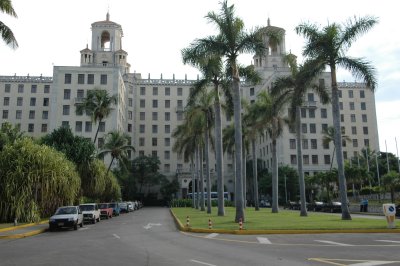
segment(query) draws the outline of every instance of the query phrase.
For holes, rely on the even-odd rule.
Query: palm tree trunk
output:
[[[210,176],[209,157],[209,133],[208,131],[205,135],[205,143],[206,169],[206,181],[207,199],[207,213],[210,214],[211,214],[211,180]]]
[[[195,181],[197,190],[196,191],[196,209],[199,209],[199,201],[200,197],[199,192],[199,160],[199,149],[200,148],[196,147],[195,155],[196,167]]]
[[[195,208],[196,207],[195,190],[195,166],[193,160],[193,156],[191,156],[191,164],[192,168],[191,166],[192,174],[192,208]]]
[[[257,164],[256,145],[256,139],[252,139],[253,164],[253,174],[254,192],[254,197],[255,211],[259,211],[259,207],[258,188],[258,181]]]
[[[107,170],[106,174],[107,176],[109,172],[115,157],[112,157],[112,159]]]
[[[331,162],[330,167],[330,172],[332,169],[334,157],[336,146],[334,143],[334,149],[333,150]]]
[[[200,163],[200,176],[199,181],[200,179],[200,184],[199,189],[201,194],[200,197],[200,209],[201,211],[205,211],[205,206],[204,189],[204,179],[203,162],[203,148],[202,146],[199,150],[200,157],[199,155]],[[207,132],[206,133],[207,135]]]
[[[216,161],[216,166],[218,198],[218,216],[225,216],[224,201],[224,185],[223,166],[223,162],[222,133],[221,110],[221,106],[219,100],[217,99],[214,105],[215,111],[215,127]],[[219,95],[216,96],[219,97]],[[218,94],[218,89],[217,92]]]
[[[234,113],[235,135],[235,146],[236,168],[236,189],[235,193],[236,199],[236,209],[235,222],[239,222],[240,220],[245,221],[244,212],[244,206],[243,195],[242,164],[242,133],[241,112],[240,89],[240,82],[237,68],[233,66],[233,79],[232,83],[233,91]]]
[[[342,220],[351,220],[351,217],[348,206],[347,195],[346,180],[344,170],[343,154],[342,149],[340,117],[339,101],[337,84],[336,77],[336,71],[335,67],[331,67],[332,91],[332,108],[334,131],[334,138],[336,150],[336,157],[338,169],[339,181],[339,188],[340,192],[341,200]]]
[[[93,144],[94,143],[96,147],[96,142],[98,134],[100,128],[100,124],[102,121],[100,118],[98,125],[95,136]]]
[[[302,144],[301,141],[301,121],[300,106],[296,106],[296,133],[297,155],[297,161],[298,171],[299,181],[300,197],[301,205],[300,216],[307,216],[306,200],[305,189],[304,173],[303,168]]]
[[[277,151],[276,149],[277,143],[275,135],[272,140],[272,213],[278,213],[279,211],[279,207],[278,198],[279,200],[278,193],[278,168]]]
[[[244,210],[247,206],[247,186],[246,169],[246,159],[247,155],[246,152],[246,148],[244,148],[243,151],[243,160],[242,158],[243,165],[242,170],[243,168],[243,174],[242,172],[243,179],[242,177],[243,183],[243,192]]]

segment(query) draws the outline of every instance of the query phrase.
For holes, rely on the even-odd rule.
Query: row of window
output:
[[[22,119],[22,110],[16,110],[15,113],[15,119],[19,119],[18,120]],[[2,118],[5,119],[9,119],[9,110],[3,110],[2,114]],[[35,119],[36,113],[36,111],[32,110],[30,110],[29,113],[29,119]],[[42,119],[46,120],[48,117],[49,111],[42,111]]]
[[[164,133],[168,134],[171,133],[171,126],[169,125],[164,125]],[[140,124],[139,127],[139,133],[145,133],[145,126],[144,124]],[[152,125],[152,133],[157,134],[158,132],[158,125]]]
[[[146,106],[146,100],[141,98],[139,104],[140,108],[145,108]],[[165,100],[164,103],[164,108],[170,108],[171,106],[171,101],[169,100]],[[159,104],[158,105],[158,100],[153,99],[152,102],[152,107],[154,108],[158,108]],[[181,100],[177,100],[177,108],[182,108],[183,110],[183,101]]]
[[[367,110],[366,103],[367,102],[361,102],[360,105],[360,110]],[[355,110],[355,103],[353,102],[349,102],[349,109],[351,110]],[[343,110],[343,102],[339,102],[339,106],[340,110]]]
[[[169,138],[164,138],[164,143],[162,144],[166,147],[169,147],[171,144],[171,139]],[[145,139],[144,137],[140,137],[139,140],[139,146],[141,147],[145,146]],[[152,138],[152,146],[158,146],[158,139],[156,138]]]
[[[10,93],[11,91],[11,84],[6,83],[4,87],[4,92],[6,93]],[[18,93],[24,93],[25,85],[26,84],[18,84]],[[31,84],[31,89],[30,87],[31,93],[37,93],[38,86],[36,85],[38,84]],[[47,93],[46,94],[50,93],[50,85],[44,85],[43,88],[43,93]]]
[[[152,95],[155,96],[159,95],[159,88],[157,87],[152,87]],[[170,96],[171,94],[171,88],[169,87],[165,87],[164,90],[164,95],[166,96]],[[140,87],[140,94],[141,96],[145,96],[146,94],[146,87]],[[183,89],[182,87],[178,87],[177,90],[177,96],[183,96]]]
[[[348,94],[348,98],[354,98],[354,91],[352,90],[347,90]],[[359,97],[361,98],[365,98],[365,91],[363,90],[359,90]],[[342,98],[342,92],[344,91],[340,90],[338,91],[339,93],[339,98]]]
[[[140,111],[139,116],[140,121],[145,121],[146,119],[146,114],[145,112],[141,112]],[[184,116],[185,115],[181,112],[178,112],[176,113],[177,117],[177,121],[182,121]],[[166,112],[165,111],[164,116],[165,121],[170,121],[171,117],[171,116],[170,112]],[[152,112],[152,121],[158,121],[158,112]],[[128,114],[128,118],[130,116],[129,112]]]
[[[10,97],[4,97],[3,100],[3,106],[10,106]],[[17,97],[17,100],[16,105],[19,106],[23,106],[23,102],[24,98],[22,97]],[[35,98],[37,97],[31,97],[30,100],[30,106],[36,106],[37,99]],[[42,106],[49,106],[49,98],[43,98],[43,102]]]
[[[77,84],[85,84],[85,76],[87,76],[86,80],[86,84],[95,84],[95,75],[93,74],[86,74],[88,75],[82,74],[78,74],[77,77]],[[65,73],[64,78],[64,84],[72,84],[72,74],[68,73]],[[99,82],[96,84],[106,85],[107,83],[107,74],[102,74],[101,73]]]
[[[309,147],[312,149],[318,149],[317,139],[310,139],[310,147],[309,144],[309,140],[307,139],[302,139],[302,149],[309,149]],[[294,139],[289,139],[289,145],[290,149],[296,149],[296,140]],[[356,148],[359,146],[358,141],[358,139],[352,139],[350,140],[351,142],[353,147]],[[329,149],[329,142],[323,141],[322,142],[323,149]],[[364,146],[369,146],[369,139],[364,139]],[[347,146],[347,142],[348,141],[344,140],[342,142],[342,147],[346,147]]]

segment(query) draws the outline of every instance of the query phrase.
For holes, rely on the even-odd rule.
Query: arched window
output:
[[[105,51],[110,51],[110,33],[107,31],[103,31],[101,37],[101,48]]]

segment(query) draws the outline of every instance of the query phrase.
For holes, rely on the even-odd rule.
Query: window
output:
[[[31,99],[30,97],[30,106],[36,106],[36,98],[32,97]]]
[[[308,139],[303,139],[302,142],[302,148],[304,149],[308,149]]]
[[[165,100],[165,108],[170,108],[170,100]]]
[[[143,121],[145,120],[145,112],[140,112],[140,120]]]
[[[339,102],[339,109],[342,110],[343,110],[343,102]]]
[[[153,87],[153,96],[157,96],[158,94],[158,87]]]
[[[368,135],[368,127],[363,127],[363,133],[364,135]]]
[[[144,87],[140,87],[140,95],[145,96],[146,94],[146,88]]]
[[[315,109],[309,109],[309,118],[315,118]]]
[[[301,127],[302,125],[302,133],[307,133],[307,124],[306,123],[302,123]]]
[[[71,84],[72,76],[71,74],[66,73],[64,79],[64,84]]]
[[[291,164],[295,164],[293,165],[297,164],[297,160],[296,155],[290,155]]]
[[[165,112],[165,121],[170,121],[170,112]]]
[[[354,148],[358,147],[358,140],[357,139],[353,139],[352,142]]]
[[[341,126],[341,134],[344,135],[346,134],[346,130],[345,126]]]
[[[344,122],[344,114],[340,114],[341,123],[342,122]]]
[[[349,98],[354,98],[353,90],[349,90],[348,93]]]
[[[306,118],[306,109],[305,108],[301,108],[301,116],[302,118]]]
[[[23,93],[24,91],[24,84],[18,84],[18,93]]]
[[[356,122],[356,118],[355,114],[351,114],[350,116],[351,120],[351,122]]]
[[[350,110],[355,110],[355,107],[354,102],[350,102],[349,105]]]
[[[325,108],[321,108],[321,118],[327,118],[327,109]]]
[[[28,132],[34,132],[34,124],[28,124]]]
[[[308,101],[310,102],[314,102],[314,94],[312,93],[308,93],[307,96]]]
[[[170,172],[170,164],[164,164],[164,172]]]
[[[182,94],[183,90],[181,87],[178,87],[177,90],[177,94],[178,96],[182,96],[183,92]]]
[[[129,123],[128,126],[128,132],[132,132],[132,124]]]
[[[361,102],[361,110],[366,110],[366,103],[365,102]]]
[[[139,146],[143,147],[144,145],[145,147],[145,138],[144,137],[140,137],[139,140]]]
[[[5,84],[5,93],[10,93],[11,88],[11,84]]]
[[[10,98],[8,97],[4,97],[3,104],[5,106],[9,106]]]
[[[367,115],[366,114],[362,114],[362,122],[367,122]]]
[[[152,103],[152,107],[154,108],[158,108],[158,100],[153,100]]]
[[[47,132],[47,124],[42,124],[41,127],[41,132]]]
[[[178,112],[177,115],[177,119],[178,121],[182,121],[183,119],[183,113],[182,112]]]
[[[170,96],[170,87],[165,87],[165,96]]]
[[[328,128],[328,124],[321,124],[322,130],[322,132],[327,132]]]
[[[345,139],[342,139],[342,147],[346,147],[347,143]]]
[[[98,138],[98,148],[102,148],[104,145],[104,139],[102,138]]]
[[[69,115],[70,113],[70,106],[68,105],[63,105],[63,115]]]
[[[42,114],[42,119],[46,120],[47,118],[48,120],[48,111],[43,111]]]
[[[68,128],[69,126],[69,122],[67,121],[62,121],[62,125],[60,126]]]
[[[358,134],[357,133],[357,128],[354,126],[351,127],[352,133],[354,135]]]
[[[317,149],[317,139],[312,139],[310,140],[311,142],[311,149]]]
[[[82,132],[82,121],[76,121],[75,124],[75,132]]]
[[[296,141],[297,140],[293,139],[288,140],[290,141],[290,149],[296,149]]]
[[[158,126],[156,125],[152,125],[152,132],[153,134],[157,134],[158,132]]]
[[[309,165],[309,155],[303,155],[303,164],[305,165]]]
[[[17,100],[17,106],[22,106],[23,104],[23,98],[22,97],[18,97]]]
[[[43,106],[49,106],[49,98],[44,98],[43,101]]]
[[[312,155],[312,164],[314,165],[318,164],[318,155]]]
[[[84,84],[85,75],[83,74],[78,74],[78,84]]]
[[[158,113],[156,112],[152,112],[152,119],[153,121],[157,121],[158,119]]]
[[[30,110],[29,113],[29,119],[35,119],[35,111],[34,110]]]
[[[128,100],[128,106],[131,107],[133,106],[133,100],[134,99],[130,98]]]
[[[132,111],[128,111],[128,119],[132,120],[133,118],[133,112]]]
[[[70,99],[71,95],[71,90],[69,89],[64,89],[64,98],[65,100]]]
[[[325,149],[329,149],[329,142],[327,141],[323,141],[322,144],[323,144],[323,148]]]
[[[343,151],[343,157],[346,161],[347,159],[347,152],[345,151]]]
[[[360,90],[360,98],[365,98],[365,91],[364,90]]]
[[[37,91],[37,85],[36,84],[32,84],[31,87],[31,93],[36,93]]]
[[[7,110],[3,110],[2,118],[4,119],[8,119],[8,117],[9,111]]]
[[[87,77],[87,84],[94,84],[94,74],[88,74]]]
[[[152,144],[153,148],[155,146],[157,146],[157,138],[152,138]]]
[[[331,155],[324,155],[324,162],[327,166],[328,165],[331,163],[330,156]]]
[[[22,110],[17,110],[16,113],[16,119],[22,119]]]
[[[44,93],[46,93],[46,94],[50,93],[50,85],[44,85]]]
[[[254,87],[250,88],[250,96],[253,96],[254,94]]]
[[[165,133],[170,133],[170,125],[165,125],[165,131],[164,129]]]
[[[106,85],[107,83],[107,75],[106,74],[102,74],[100,77],[100,84],[102,85]]]
[[[99,132],[105,132],[105,129],[106,125],[104,121],[103,121],[99,123]]]
[[[370,144],[369,143],[369,139],[364,139],[364,146],[368,147]]]
[[[139,150],[139,156],[145,156],[145,154],[143,150]]]
[[[146,125],[142,124],[140,125],[139,126],[139,132],[141,133],[145,133],[145,126]]]
[[[85,132],[92,132],[92,123],[90,121],[86,121],[88,122],[85,122]]]
[[[170,138],[165,138],[164,141],[164,145],[167,147],[171,146],[170,145]]]
[[[140,99],[140,108],[145,108],[145,99]]]
[[[310,123],[310,133],[316,133],[316,124],[314,123]]]
[[[169,160],[170,158],[170,151],[164,151],[164,159]]]

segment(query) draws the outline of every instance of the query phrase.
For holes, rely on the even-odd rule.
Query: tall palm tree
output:
[[[346,53],[353,43],[360,35],[365,33],[370,29],[378,22],[377,18],[367,16],[363,18],[349,19],[346,24],[342,25],[335,23],[329,24],[321,29],[316,25],[307,23],[302,23],[295,28],[296,32],[306,38],[306,44],[303,50],[303,55],[310,58],[321,68],[326,66],[330,68],[331,74],[332,109],[333,119],[333,123],[335,130],[335,142],[340,144],[341,140],[339,98],[337,80],[337,67],[342,67],[350,72],[357,78],[362,78],[367,85],[371,90],[375,89],[377,82],[374,68],[370,63],[362,58],[353,58],[346,56]],[[344,172],[344,167],[342,149],[341,145],[337,145],[336,151],[336,155],[338,167],[339,182],[343,220],[351,220],[351,216],[349,210],[347,202],[347,197],[346,180]]]
[[[13,49],[18,48],[18,43],[11,29],[1,21],[0,22],[0,33],[3,40],[3,41]],[[17,15],[10,0],[0,0],[0,11],[9,15],[13,17],[17,18]]]
[[[257,30],[249,33],[245,31],[243,21],[235,15],[234,5],[228,6],[226,0],[221,3],[221,8],[220,13],[210,12],[205,16],[210,22],[216,25],[218,31],[218,35],[202,39],[197,39],[191,46],[197,48],[196,54],[205,54],[206,52],[222,56],[226,61],[232,80],[232,90],[234,106],[235,135],[236,165],[236,184],[242,184],[242,158],[241,113],[240,90],[240,78],[237,60],[238,56],[243,53],[251,53],[264,54],[265,48],[261,36]],[[236,211],[235,220],[237,223],[240,219],[245,220],[244,214],[243,189],[241,185],[236,185]]]
[[[99,156],[105,155],[106,154],[110,154],[112,159],[108,167],[106,175],[109,173],[111,167],[114,160],[116,159],[120,163],[125,164],[128,158],[128,153],[126,153],[130,150],[135,150],[133,146],[128,144],[129,142],[129,135],[122,133],[118,131],[110,131],[106,136],[106,140],[102,151],[99,152]]]
[[[316,92],[324,105],[329,102],[329,96],[327,93],[325,88],[313,83],[315,77],[320,73],[321,69],[316,68],[308,62],[303,65],[298,66],[296,60],[296,56],[289,54],[284,57],[291,70],[291,75],[277,78],[274,82],[271,93],[277,97],[287,98],[290,102],[290,107],[289,117],[291,121],[294,121],[296,134],[297,154],[297,161],[299,181],[300,197],[301,207],[300,212],[300,216],[307,216],[305,186],[303,166],[302,144],[301,139],[301,116],[300,112],[301,108],[304,104],[305,95],[310,89]]]
[[[117,104],[117,96],[115,95],[110,96],[106,90],[98,89],[88,90],[87,95],[83,102],[76,107],[76,112],[79,113],[85,112],[90,114],[92,122],[97,123],[98,121],[98,126],[96,132],[93,143],[96,143],[97,138],[100,127],[101,122],[110,115],[113,110],[114,110],[113,105]]]

